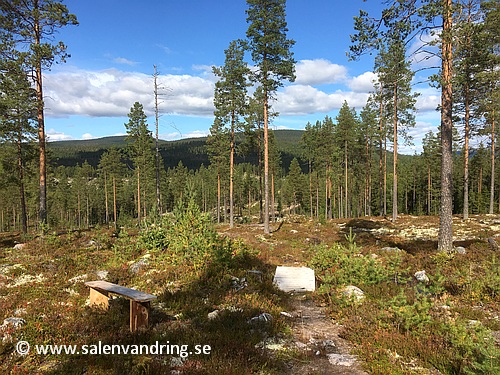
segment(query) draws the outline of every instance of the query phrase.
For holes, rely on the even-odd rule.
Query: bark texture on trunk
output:
[[[452,252],[453,246],[452,214],[453,212],[453,189],[452,172],[453,168],[452,149],[452,132],[453,128],[452,117],[452,86],[451,82],[452,74],[452,40],[451,36],[452,24],[452,0],[443,0],[443,20],[442,43],[441,47],[442,51],[442,70],[441,121],[441,195],[440,218],[440,225],[438,239],[438,251]]]

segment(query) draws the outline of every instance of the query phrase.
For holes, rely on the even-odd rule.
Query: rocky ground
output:
[[[271,272],[275,266],[307,266],[311,259],[314,245],[323,244],[328,246],[337,241],[346,242],[346,236],[352,234],[365,255],[376,255],[383,251],[401,251],[410,255],[412,264],[422,271],[429,262],[429,253],[433,253],[437,247],[439,221],[437,217],[422,217],[403,215],[394,223],[385,218],[377,217],[337,220],[322,223],[299,216],[288,216],[283,224],[273,224],[273,234],[264,235],[262,225],[238,225],[231,229],[226,226],[219,226],[219,234],[243,241],[259,252],[259,258],[268,268],[262,272]],[[292,335],[286,335],[286,342],[281,336],[270,337],[259,344],[261,348],[285,363],[285,374],[369,374],[363,370],[363,363],[355,354],[355,346],[343,338],[343,326],[333,319],[322,300],[313,294],[292,294],[290,309],[282,312],[282,317],[290,325]],[[78,314],[87,295],[88,291],[82,284],[87,278],[87,274],[77,273],[65,266],[72,261],[71,256],[61,253],[52,260],[52,253],[34,253],[28,248],[23,250],[19,235],[5,234],[0,237],[0,299],[9,303],[9,315],[0,327],[0,341],[8,341],[8,336],[25,325],[26,310],[37,312],[29,302],[19,297],[14,298],[15,292],[21,289],[28,295],[39,289],[39,301],[44,299],[43,284],[51,285],[63,275],[66,279],[57,289],[61,299],[67,299],[71,302],[57,302],[60,309],[66,309],[73,314]],[[481,252],[492,251],[498,252],[500,229],[500,215],[475,215],[464,221],[458,216],[454,217],[454,242],[455,250],[469,260]],[[147,262],[146,254],[127,265],[130,275],[146,275],[154,265]],[[83,236],[78,239],[89,253],[113,255],[110,250],[104,251],[95,243],[90,243],[87,237]],[[478,305],[482,310],[481,314],[491,322],[499,320],[498,301],[487,308]],[[75,252],[88,269],[93,267],[87,263],[86,255],[79,250]],[[108,278],[108,270],[96,271],[95,277],[104,279]],[[56,261],[61,263],[59,269],[65,272],[53,276]],[[497,345],[500,340],[499,330],[494,332]],[[439,374],[427,371],[422,374]],[[54,241],[60,237],[54,235]]]
[[[268,237],[262,235],[263,229],[260,225],[241,227],[225,231],[225,235],[242,238],[254,248],[259,248],[269,263],[277,265],[304,266],[310,259],[311,253],[305,250],[311,245],[322,244],[328,246],[335,241],[345,242],[349,232],[355,235],[356,243],[362,247],[364,253],[375,253],[381,250],[406,252],[413,258],[415,263],[424,267],[428,259],[429,252],[434,252],[437,248],[439,217],[402,215],[395,223],[386,218],[376,217],[344,220],[338,219],[323,224],[306,220],[300,217],[289,217],[284,225],[275,227],[275,231]],[[292,322],[295,345],[307,357],[304,362],[291,361],[288,365],[290,374],[367,374],[363,369],[363,364],[353,353],[354,346],[342,338],[343,327],[332,319],[328,314],[323,303],[312,297],[299,294],[293,297],[294,308]],[[453,220],[454,238],[454,248],[457,253],[470,257],[487,247],[497,252],[500,233],[500,215],[472,215],[467,221],[456,215]],[[413,363],[400,364],[408,370],[412,368],[420,374],[441,374],[435,369],[427,369],[419,368]],[[499,319],[498,312],[484,311],[494,319]],[[494,331],[495,340],[499,343],[498,331]]]
[[[362,370],[362,365],[359,361],[356,355],[351,354],[352,348],[349,342],[341,338],[342,326],[335,322],[326,315],[323,307],[313,300],[305,295],[298,294],[293,297],[295,309],[294,313],[293,334],[297,348],[305,352],[309,361],[301,363],[290,363],[290,370],[289,374],[320,375],[366,375],[367,373]]]

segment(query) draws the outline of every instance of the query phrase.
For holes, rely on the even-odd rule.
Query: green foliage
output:
[[[255,79],[263,88],[266,97],[271,96],[275,92],[278,87],[282,86],[282,80],[295,81],[295,62],[291,48],[295,43],[295,41],[288,39],[286,34],[288,30],[285,15],[286,0],[279,0],[271,2],[260,0],[247,0],[248,7],[247,14],[247,22],[249,26],[246,33],[248,41],[248,46],[255,64],[257,68],[255,72]]]
[[[500,349],[495,343],[490,331],[484,328],[482,324],[478,322],[457,320],[451,320],[443,324],[442,332],[446,332],[446,336],[453,348],[455,367],[459,369],[460,373],[469,374],[496,374],[500,373]]]
[[[439,269],[447,273],[447,277],[442,283],[449,291],[460,296],[471,303],[484,303],[493,302],[497,300],[500,293],[500,270],[498,265],[498,261],[495,254],[491,254],[484,259],[480,263],[472,264],[460,262],[458,255],[446,254],[436,254],[431,257],[436,263]]]
[[[224,268],[230,266],[235,257],[244,257],[248,250],[240,243],[218,235],[212,222],[209,214],[202,213],[192,197],[186,205],[180,200],[172,217],[163,217],[159,224],[149,225],[139,233],[139,239],[140,245],[154,252],[158,258],[168,260],[169,263],[180,267],[188,272],[192,271],[197,272],[211,265]]]
[[[394,270],[369,256],[364,256],[360,253],[360,249],[354,242],[355,237],[351,231],[345,238],[349,241],[347,246],[335,242],[331,247],[322,245],[314,248],[314,255],[309,264],[316,272],[318,277],[322,283],[319,291],[323,293],[329,293],[333,290],[346,285],[354,285],[361,288],[366,285],[374,285],[391,279],[394,274]]]
[[[122,229],[119,233],[117,238],[112,247],[113,253],[114,251],[114,256],[111,260],[110,266],[121,266],[124,262],[135,258],[140,252],[139,246],[134,242],[126,229]]]
[[[397,329],[403,332],[407,332],[411,330],[418,330],[424,328],[424,326],[431,322],[431,315],[429,314],[432,304],[426,293],[421,291],[417,291],[415,301],[411,304],[402,289],[399,294],[389,301],[387,307],[390,314],[390,319],[391,323],[396,325]]]
[[[172,257],[173,263],[190,263],[196,268],[201,267],[214,252],[217,245],[217,235],[211,222],[210,216],[206,214],[202,214],[192,198],[184,208],[181,200],[174,211],[174,222],[169,229],[169,239],[168,252]]]

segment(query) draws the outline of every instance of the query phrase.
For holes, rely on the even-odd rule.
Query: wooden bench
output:
[[[140,291],[104,281],[90,281],[85,283],[86,286],[90,287],[90,306],[94,306],[108,309],[109,305],[109,295],[112,294],[118,295],[126,298],[130,300],[130,331],[135,332],[140,328],[147,328],[148,324],[150,307],[150,302],[158,297]]]

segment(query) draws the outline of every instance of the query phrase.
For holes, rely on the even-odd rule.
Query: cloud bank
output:
[[[147,74],[112,69],[93,71],[74,69],[74,70],[45,74],[45,88],[47,115],[54,117],[64,117],[74,115],[93,117],[107,117],[126,116],[135,101],[142,102],[147,115],[152,115],[154,111],[153,77]],[[357,77],[349,77],[347,68],[322,59],[316,60],[301,60],[296,67],[296,82],[287,85],[278,93],[276,106],[282,116],[292,116],[298,114],[311,114],[328,112],[339,108],[346,99],[351,106],[360,107],[366,102],[367,95],[373,88],[372,82],[375,76],[372,72],[366,72]],[[164,113],[193,116],[213,116],[213,97],[215,78],[209,71],[209,67],[197,68],[199,75],[182,75],[168,74],[159,76],[158,81],[160,96],[160,110]]]
[[[154,116],[153,76],[138,72],[120,70],[115,68],[97,71],[86,70],[73,68],[44,74],[46,115],[53,118],[66,118],[72,116],[107,118],[126,117],[135,101],[142,103],[147,116]],[[356,76],[350,76],[347,67],[336,64],[324,59],[298,61],[296,68],[296,81],[287,84],[277,92],[273,108],[280,113],[280,117],[285,116],[290,120],[295,116],[314,116],[319,120],[340,108],[344,101],[359,111],[365,105],[369,95],[373,90],[373,83],[378,78],[371,70]],[[214,115],[213,96],[216,79],[209,66],[193,66],[193,74],[167,74],[158,76],[160,114],[177,115],[210,119]],[[426,114],[434,117],[440,100],[439,91],[428,87],[418,87],[419,96],[417,101],[418,117]],[[415,140],[419,142],[428,125],[421,120],[412,132]],[[51,128],[47,133],[51,141],[72,138]],[[208,133],[208,129],[198,129],[189,136],[203,136]],[[164,139],[173,139],[187,136],[176,134],[164,134]],[[87,132],[81,138],[90,139],[95,136]],[[130,61],[123,61],[126,65]]]

